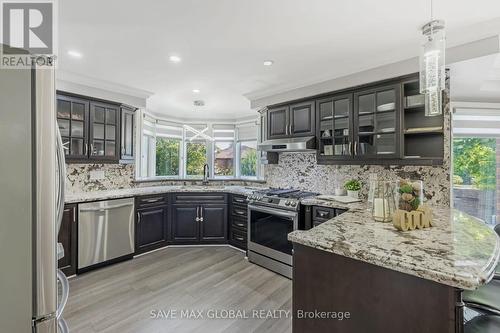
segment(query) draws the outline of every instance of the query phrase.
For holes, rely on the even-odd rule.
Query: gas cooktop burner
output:
[[[299,189],[268,189],[264,190],[256,191],[248,197],[251,203],[259,205],[263,205],[273,207],[285,209],[290,209],[297,210],[299,207],[299,202],[301,198],[319,195],[317,193],[298,190]]]

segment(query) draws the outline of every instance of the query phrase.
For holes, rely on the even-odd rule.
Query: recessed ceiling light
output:
[[[67,52],[67,54],[73,57],[77,58],[81,58],[82,56],[82,54],[80,52],[72,50],[71,50]]]
[[[169,60],[174,63],[178,63],[181,62],[182,59],[179,56],[173,55],[169,57]]]
[[[193,89],[192,92],[195,93],[200,93],[200,90],[198,89]]]
[[[272,66],[274,63],[274,61],[272,60],[265,60],[263,63],[264,66]]]

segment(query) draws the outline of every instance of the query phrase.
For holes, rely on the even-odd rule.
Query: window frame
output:
[[[155,139],[154,152],[154,169],[153,176],[149,177],[155,179],[157,179],[155,178],[162,179],[177,179],[181,177],[182,173],[182,167],[183,143],[183,139],[181,138],[172,137],[164,136],[159,136],[157,135]],[[158,175],[157,176],[156,171],[157,150],[156,152],[157,145],[157,141],[158,139],[162,139],[173,140],[179,141],[179,147],[178,166],[179,164],[178,170],[178,174],[176,175]]]

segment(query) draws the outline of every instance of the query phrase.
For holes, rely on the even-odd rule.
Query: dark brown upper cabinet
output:
[[[122,160],[133,160],[135,155],[135,137],[134,133],[135,125],[135,109],[123,106],[122,105],[121,112],[121,145],[120,152]]]
[[[334,96],[316,100],[316,107],[318,116],[317,123],[318,134],[317,134],[319,143],[318,148],[318,161],[330,160],[352,160],[354,156],[353,143],[353,94],[341,94]]]
[[[109,104],[100,102],[90,102],[90,147],[89,158],[93,160],[118,160],[120,155],[119,153],[120,123],[120,110],[119,106]]]
[[[444,116],[425,117],[425,98],[419,92],[419,73],[412,74],[310,97],[305,101],[290,102],[285,105],[269,107],[265,124],[267,139],[276,139],[315,135],[317,142],[317,160],[319,164],[371,164],[394,165],[439,165],[443,163],[444,149]],[[443,96],[443,101],[448,101],[447,96]],[[313,98],[314,102],[309,101]]]
[[[308,136],[314,136],[316,132],[315,129],[315,105],[313,101],[309,101],[288,105],[268,109],[268,139],[275,139]]]
[[[133,161],[135,154],[135,108],[127,106],[66,93],[58,92],[57,99],[57,119],[66,154],[66,161],[71,162],[101,162],[116,163],[123,161]]]
[[[289,110],[289,132],[292,137],[307,136],[315,136],[315,106],[314,101],[309,101],[307,102],[299,103],[290,105]]]
[[[57,98],[57,122],[64,146],[65,154],[67,159],[86,159],[88,155],[88,149],[89,145],[88,138],[89,101],[74,97],[58,95]]]
[[[354,94],[354,128],[353,153],[355,158],[364,159],[393,159],[400,158],[400,117],[401,111],[400,98],[400,84],[395,84],[359,91]]]
[[[289,106],[284,106],[282,107],[274,108],[268,110],[268,139],[275,139],[288,137],[289,133],[288,134],[289,124]]]

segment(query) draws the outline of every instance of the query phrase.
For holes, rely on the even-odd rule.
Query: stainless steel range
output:
[[[292,277],[292,243],[287,240],[287,234],[300,228],[300,199],[306,197],[318,195],[315,193],[291,189],[269,189],[271,190],[257,191],[248,197],[249,201],[248,210],[248,257],[249,261],[262,266],[290,278]]]

